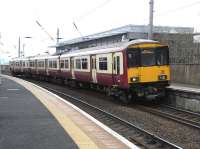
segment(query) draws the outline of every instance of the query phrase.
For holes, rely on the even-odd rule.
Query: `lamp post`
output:
[[[23,42],[22,48],[23,48],[21,52],[21,38],[19,35],[18,44],[18,57],[25,56],[24,52],[25,54],[25,45]],[[26,36],[22,38],[30,39],[33,37],[30,36]]]

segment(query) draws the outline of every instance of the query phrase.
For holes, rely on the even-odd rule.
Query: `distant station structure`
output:
[[[106,45],[118,43],[124,41],[128,41],[136,39],[147,39],[148,37],[148,26],[144,25],[127,25],[121,27],[102,32],[86,36],[64,41],[57,43],[56,48],[56,53],[61,53],[66,52],[71,50],[75,50],[92,47],[101,46],[106,46]],[[178,27],[158,26],[154,26],[153,31],[153,39],[169,45],[173,45],[175,43],[179,43],[182,41],[193,42],[193,38],[194,28],[188,27]]]

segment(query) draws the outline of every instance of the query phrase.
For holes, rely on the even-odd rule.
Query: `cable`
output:
[[[89,15],[90,15],[99,9],[103,7],[112,0],[107,0],[105,1],[99,5],[92,9],[82,14],[81,16],[77,17],[76,21],[77,20],[79,20],[79,21],[83,19]]]
[[[39,22],[40,21],[36,20],[36,24],[48,35],[51,40],[55,41],[55,40],[45,29]]]
[[[80,35],[82,38],[83,36],[83,35],[80,31],[75,22],[76,21],[74,20],[79,21],[83,19],[89,15],[93,13],[99,9],[103,7],[112,0],[107,0],[105,1],[99,5],[92,9],[84,13],[80,16],[75,19],[74,18],[73,25]]]
[[[83,36],[83,35],[80,31],[75,23],[75,22],[74,20],[73,25],[80,35],[82,38]]]

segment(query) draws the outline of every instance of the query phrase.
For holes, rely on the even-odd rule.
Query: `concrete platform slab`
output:
[[[59,122],[58,126],[63,134],[61,134],[61,138],[58,137],[61,143],[60,146],[64,148],[74,148],[93,149],[98,148],[109,149],[113,149],[138,148],[133,144],[95,119],[83,111],[54,94],[50,92],[31,83],[24,81],[20,79],[6,76],[5,82],[10,82],[15,83],[12,81],[8,80],[8,78],[14,80],[16,85],[11,87],[7,87],[7,92],[15,92],[16,96],[12,99],[16,98],[20,91],[25,92],[26,96],[30,96],[30,91],[35,97],[33,98],[39,99],[37,103],[27,100],[28,101],[23,100],[22,103],[16,104],[12,103],[6,106],[18,107],[20,113],[24,113],[24,106],[26,111],[31,110],[28,113],[37,119],[37,116],[44,118],[44,121],[36,121],[31,125],[31,123],[29,127],[33,127],[33,124],[40,124],[45,126],[50,120],[41,114],[45,112],[44,111],[50,115],[52,119],[56,120],[52,125],[57,122]],[[48,129],[54,132],[50,133],[55,133],[58,131],[52,128],[56,126],[52,126],[47,128],[40,128],[38,132],[41,132],[41,134],[45,134]],[[42,141],[43,136],[39,137],[36,136],[37,140],[34,142],[40,141],[43,143],[48,144],[48,136],[45,138],[47,139]],[[24,131],[23,127],[26,125],[27,118],[22,117],[21,120],[22,126],[21,131]],[[62,139],[66,139],[63,137],[67,137],[67,143],[62,145]],[[2,100],[6,100],[7,94],[2,94]],[[38,105],[43,107],[43,112],[41,108],[36,109]],[[34,129],[30,129],[33,131],[31,134],[35,132],[37,134]],[[36,106],[28,107],[32,104]],[[15,109],[10,111],[15,112]],[[64,146],[69,143],[67,147]],[[32,121],[31,117],[29,121]],[[5,123],[3,127],[6,127]],[[8,143],[10,139],[7,139]],[[58,144],[55,144],[54,148]],[[37,146],[32,148],[38,148]],[[15,116],[12,118],[15,119]],[[29,131],[27,134],[29,135]],[[58,138],[54,138],[55,140]],[[29,145],[32,143],[31,141]]]
[[[41,103],[34,95],[22,86],[13,81],[9,80],[10,79],[3,78],[0,87],[0,148],[3,149],[59,149],[70,148],[74,149],[78,148],[78,147],[71,137],[67,134],[54,117]]]

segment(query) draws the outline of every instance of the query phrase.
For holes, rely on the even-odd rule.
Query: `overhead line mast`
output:
[[[148,39],[152,39],[153,35],[153,19],[154,5],[154,0],[150,0],[149,5],[150,5],[149,8],[149,24],[148,29],[149,27],[148,34]]]

